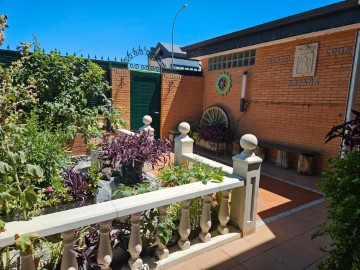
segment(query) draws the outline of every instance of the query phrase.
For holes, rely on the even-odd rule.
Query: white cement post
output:
[[[223,235],[229,233],[229,228],[228,230],[227,223],[228,223],[230,218],[229,215],[229,191],[227,190],[222,192],[220,207],[218,215],[219,223],[220,223],[217,228],[217,231],[221,234]]]
[[[156,236],[156,241],[157,245],[158,245],[155,253],[156,255],[160,260],[163,259],[167,258],[169,255],[169,251],[165,245],[160,241],[159,235],[159,231],[158,229]],[[167,211],[168,205],[159,207],[159,223],[165,222]]]
[[[145,132],[153,138],[154,138],[154,127],[153,129],[150,125],[152,122],[152,117],[148,115],[145,115],[143,118],[143,122],[144,126],[139,129],[140,135],[141,135]]]
[[[233,157],[233,172],[245,178],[245,185],[239,188],[233,189],[232,194],[231,202],[230,223],[239,228],[243,232],[243,237],[255,232],[256,226],[256,221],[257,203],[259,186],[260,174],[262,159],[254,154],[254,150],[256,147],[258,142],[256,137],[251,134],[245,134],[240,140],[240,145],[245,150],[241,153]]]
[[[21,259],[20,266],[21,264],[20,270],[36,270],[33,258],[33,255],[31,251],[29,252],[20,252],[20,261]]]
[[[104,221],[99,224],[100,228],[100,238],[98,252],[97,257],[97,261],[98,263],[102,264],[102,270],[111,270],[110,264],[111,264],[112,259],[113,255],[112,248],[110,241],[110,235],[109,237],[110,230],[111,220],[107,221]]]
[[[193,146],[194,140],[190,138],[187,134],[188,134],[190,130],[190,126],[187,122],[183,122],[179,124],[179,128],[178,129],[181,134],[175,138],[174,143],[175,143],[174,150],[174,162],[175,166],[181,165],[182,163],[182,155],[186,153],[193,153]]]
[[[179,225],[179,232],[180,238],[178,241],[178,245],[182,251],[190,248],[190,242],[188,238],[190,234],[191,230],[190,222],[189,209],[189,205],[191,200],[187,200],[182,202],[182,210],[181,219]]]
[[[78,264],[76,259],[76,255],[72,252],[71,251],[74,247],[74,240],[75,230],[71,230],[62,233],[64,250],[63,251],[63,255],[61,265],[61,270],[69,270],[67,269],[77,270],[78,268]]]
[[[143,262],[141,258],[140,259],[140,254],[142,250],[142,242],[140,228],[140,222],[141,212],[139,212],[131,215],[131,230],[128,248],[131,257],[128,261],[128,264],[131,270],[137,270],[143,267]]]
[[[203,196],[203,203],[202,212],[200,220],[200,226],[202,230],[199,235],[200,240],[203,242],[209,242],[211,239],[211,235],[209,232],[212,223],[211,220],[211,210],[210,212],[211,197],[210,195],[207,195]]]

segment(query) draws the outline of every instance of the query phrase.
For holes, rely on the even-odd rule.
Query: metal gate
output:
[[[143,126],[142,119],[144,115],[149,115],[152,117],[153,121],[151,125],[155,130],[155,137],[159,139],[160,129],[160,101],[161,81],[161,77],[160,73],[147,72],[131,70],[130,75],[131,80],[130,87],[130,126],[131,130],[136,130]]]

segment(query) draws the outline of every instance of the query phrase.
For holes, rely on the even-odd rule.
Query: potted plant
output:
[[[94,138],[91,138],[89,141],[89,146],[91,161],[91,166],[93,167],[97,166],[98,168],[101,164],[100,163],[100,155],[103,154],[102,147],[101,149],[102,138],[98,137]]]
[[[109,133],[103,137],[103,141],[101,145],[104,152],[101,159],[104,164],[110,164],[111,167],[115,169],[120,167],[120,175],[123,183],[134,185],[136,183],[142,182],[142,172],[145,162],[154,167],[160,163],[166,163],[170,154],[171,146],[170,142],[167,140],[157,140],[150,136],[145,132],[141,135],[136,134],[132,135],[123,134],[122,133],[115,135]]]
[[[222,125],[217,124],[213,124],[211,125],[203,125],[198,127],[197,134],[198,135],[194,136],[196,144],[197,144],[210,150],[212,150],[217,152],[222,151],[226,151],[226,148],[227,142],[231,141],[233,137],[233,135],[230,130]]]

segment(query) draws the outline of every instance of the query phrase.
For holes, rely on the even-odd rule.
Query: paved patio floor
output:
[[[168,269],[175,270],[220,269],[218,270],[234,269],[242,269],[257,270],[268,269],[272,270],[293,269],[316,269],[316,264],[324,258],[324,253],[318,250],[319,246],[329,245],[331,242],[329,237],[322,237],[311,240],[311,234],[317,230],[320,224],[326,221],[326,202],[318,203],[295,213],[288,214],[284,217],[258,227],[256,233],[229,243],[170,268]],[[304,176],[298,175],[294,169],[282,169],[278,168],[273,164],[265,161],[262,165],[262,174],[270,176],[280,181],[284,181],[313,190],[318,190],[316,183],[320,177],[312,176]],[[231,163],[231,156],[226,157],[214,155],[212,158],[227,164]],[[195,148],[194,152],[204,155],[205,153],[200,150]]]

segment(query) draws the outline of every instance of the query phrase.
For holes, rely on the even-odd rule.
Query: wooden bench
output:
[[[294,153],[298,154],[297,173],[305,175],[312,175],[313,171],[313,157],[321,154],[320,152],[304,148],[291,146],[279,143],[261,140],[258,142],[258,146],[256,150],[256,154],[264,160],[266,159],[267,151],[268,148],[277,149],[277,155],[276,166],[282,168],[289,168],[288,157],[288,153]]]

